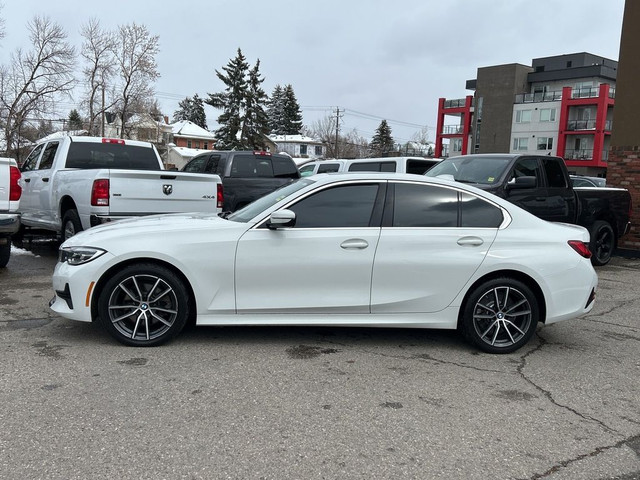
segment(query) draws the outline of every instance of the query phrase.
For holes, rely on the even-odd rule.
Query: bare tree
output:
[[[83,73],[86,84],[85,100],[88,112],[88,131],[93,135],[99,133],[104,136],[104,124],[101,120],[105,111],[114,106],[115,100],[106,101],[106,92],[109,84],[114,74],[114,59],[115,37],[113,33],[103,29],[97,19],[93,18],[81,27],[81,34],[84,39],[80,55],[85,59],[85,66]]]
[[[315,121],[310,128],[306,128],[302,131],[308,135],[321,141],[326,147],[326,158],[336,158],[336,116],[327,116]],[[368,141],[355,130],[355,129],[345,135],[338,134],[337,143],[337,150],[341,158],[365,158],[369,152]]]
[[[152,104],[154,94],[153,83],[160,76],[157,70],[157,65],[155,57],[159,52],[159,36],[152,36],[146,26],[134,23],[128,25],[120,26],[116,35],[116,43],[113,49],[120,84],[118,88],[118,112],[122,125],[121,138],[129,137],[128,121],[133,114],[141,112]]]
[[[37,16],[26,25],[30,34],[31,50],[25,52],[18,48],[11,56],[9,65],[0,67],[0,116],[4,121],[4,130],[8,154],[16,154],[19,147],[19,131],[25,119],[51,111],[56,96],[70,93],[74,85],[73,73],[75,58],[75,49],[66,41],[67,35],[60,25],[53,22],[47,17]]]
[[[3,17],[0,17],[0,40],[4,38],[5,34],[5,21]],[[4,4],[0,3],[0,13],[4,7]]]

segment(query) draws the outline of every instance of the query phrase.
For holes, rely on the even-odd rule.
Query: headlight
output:
[[[65,262],[71,265],[79,265],[87,263],[103,255],[106,251],[102,249],[91,247],[82,247],[79,246],[75,247],[61,247],[59,251],[59,262],[63,263]]]

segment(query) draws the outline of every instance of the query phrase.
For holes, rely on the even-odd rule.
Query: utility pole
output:
[[[345,112],[339,109],[339,107],[336,107],[336,121],[335,142],[335,151],[334,149],[336,159],[339,158],[338,152],[339,148],[339,127],[341,115]]]

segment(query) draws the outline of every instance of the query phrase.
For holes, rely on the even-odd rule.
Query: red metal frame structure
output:
[[[442,157],[443,145],[443,139],[462,138],[462,155],[469,153],[469,141],[471,130],[473,107],[473,96],[470,95],[465,98],[455,101],[448,101],[444,98],[439,98],[436,134],[435,151],[434,153],[435,157]],[[455,132],[445,132],[445,127],[444,122],[447,115],[460,117],[460,128],[457,128]]]
[[[597,96],[582,98],[574,98],[572,87],[563,87],[559,123],[557,154],[565,159],[567,166],[584,167],[607,167],[607,160],[604,154],[605,137],[611,135],[611,129],[607,122],[608,108],[614,106],[615,101],[610,94],[610,84],[601,84]],[[591,158],[583,159],[568,159],[566,153],[567,140],[574,136],[593,136],[593,153]],[[580,107],[582,106],[596,106],[595,128],[589,128],[579,129],[579,124],[574,128],[570,128],[569,123],[570,111],[571,107]]]

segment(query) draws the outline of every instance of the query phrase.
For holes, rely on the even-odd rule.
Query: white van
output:
[[[307,163],[298,168],[302,177],[320,173],[341,172],[368,171],[393,172],[400,173],[409,173],[421,175],[442,160],[438,158],[405,157],[382,157],[378,158],[355,159],[349,160],[342,159],[315,161]]]

